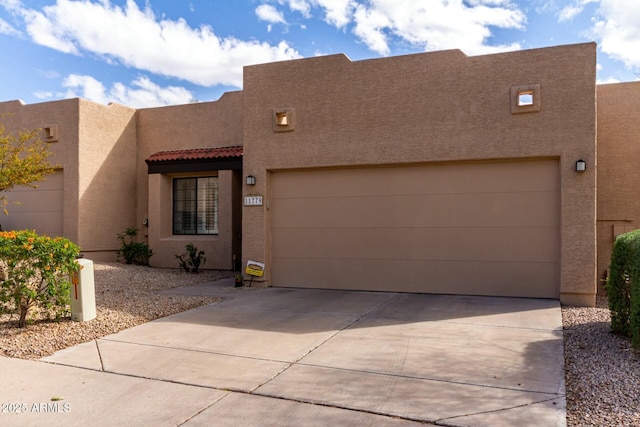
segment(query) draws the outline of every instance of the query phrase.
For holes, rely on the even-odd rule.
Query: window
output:
[[[195,178],[174,178],[173,183],[173,234],[182,235],[207,234],[218,234],[218,177],[199,177]]]

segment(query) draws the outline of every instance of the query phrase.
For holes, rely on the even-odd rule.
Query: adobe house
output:
[[[352,62],[344,54],[244,67],[244,90],[228,93],[215,102],[135,110],[113,104],[103,106],[79,99],[24,105],[16,101],[0,103],[0,113],[13,113],[2,120],[9,129],[45,128],[43,135],[57,134],[52,144],[62,171],[38,189],[11,195],[26,201],[35,193],[54,199],[62,209],[26,202],[0,221],[4,228],[43,228],[47,218],[58,225],[50,233],[65,235],[79,243],[88,258],[111,261],[118,246],[116,234],[135,224],[154,251],[152,266],[177,267],[176,257],[190,241],[207,253],[207,268],[231,269],[250,260],[266,263],[264,285],[390,291],[558,298],[566,304],[594,305],[597,286],[606,269],[614,234],[635,227],[640,206],[627,202],[628,188],[640,178],[632,165],[618,169],[619,159],[632,159],[640,154],[633,143],[638,134],[631,116],[640,106],[640,84],[595,86],[596,45],[591,43],[471,57],[455,50]]]
[[[596,47],[593,43],[471,57],[456,50],[354,62],[341,55],[245,67],[244,75],[244,174],[256,176],[256,185],[244,192],[264,195],[265,205],[243,209],[243,246],[244,258],[266,262],[268,284],[279,286],[318,287],[389,291],[560,298],[564,303],[593,305],[596,279],[596,90],[595,85]],[[576,172],[576,161],[586,161],[586,171]]]

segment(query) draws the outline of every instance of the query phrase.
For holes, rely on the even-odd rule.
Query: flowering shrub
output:
[[[49,316],[53,313],[58,318],[68,315],[70,299],[70,275],[77,271],[79,267],[75,260],[79,252],[78,246],[64,238],[53,238],[37,235],[33,230],[0,232],[0,313],[19,314],[19,327],[25,327],[28,310],[37,306],[41,315]]]

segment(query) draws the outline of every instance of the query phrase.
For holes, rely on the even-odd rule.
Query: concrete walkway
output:
[[[22,405],[23,413],[0,413],[0,425],[40,425],[267,426],[297,425],[388,426],[437,424],[447,426],[565,426],[563,340],[559,302],[548,300],[269,288],[257,291],[234,292],[217,287],[219,291],[233,297],[212,305],[164,318],[94,341],[63,350],[39,362],[0,358],[0,369],[3,374],[0,403]],[[212,294],[216,287],[193,287],[175,291]]]

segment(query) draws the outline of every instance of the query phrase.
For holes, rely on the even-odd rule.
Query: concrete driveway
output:
[[[55,411],[14,414],[0,413],[0,425],[5,418],[14,425],[184,425],[188,426],[287,425],[423,425],[427,423],[449,426],[565,426],[565,399],[562,324],[559,302],[551,300],[269,288],[257,291],[232,291],[215,286],[177,291],[219,293],[234,296],[219,303],[158,320],[91,342],[64,350],[37,362],[0,358],[0,369],[10,373],[3,381],[0,402],[48,403],[53,408],[52,396],[65,396]]]

